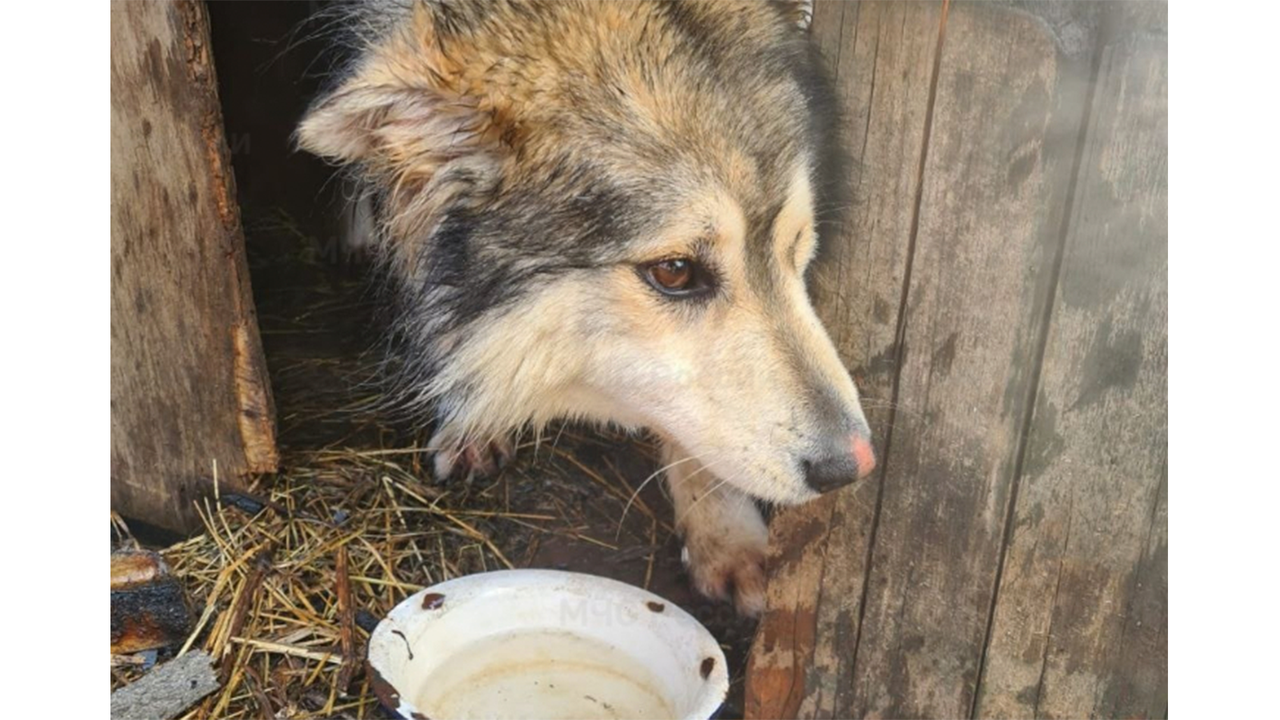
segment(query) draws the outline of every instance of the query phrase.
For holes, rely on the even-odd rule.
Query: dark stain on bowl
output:
[[[666,607],[663,603],[652,601],[648,601],[646,604],[649,610],[656,613],[662,613]]]
[[[442,606],[445,599],[445,595],[438,593],[427,593],[422,600],[422,608],[425,610],[433,610]]]
[[[708,678],[715,666],[715,659],[712,657],[707,657],[703,659],[700,668],[700,672],[701,676],[704,680]]]
[[[411,662],[414,658],[414,656],[412,648],[406,636],[401,630],[393,630],[390,632],[400,637],[404,641],[408,658]]]

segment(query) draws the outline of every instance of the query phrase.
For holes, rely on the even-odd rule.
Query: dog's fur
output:
[[[301,147],[350,168],[365,193],[381,259],[398,292],[400,328],[411,352],[415,401],[435,413],[437,470],[446,475],[460,465],[487,470],[517,432],[566,417],[652,430],[662,439],[667,477],[695,586],[707,595],[734,598],[741,612],[758,613],[763,604],[766,527],[752,498],[791,505],[817,496],[810,483],[815,463],[833,454],[850,481],[873,464],[857,392],[806,297],[805,271],[816,252],[818,231],[832,223],[844,165],[833,135],[836,110],[822,66],[802,27],[808,3],[792,0],[421,0],[365,3],[346,22],[356,30],[355,60],[308,112],[297,132]],[[678,258],[697,264],[700,292],[671,298],[652,282],[653,263]],[[849,450],[851,438],[861,438],[863,454]]]

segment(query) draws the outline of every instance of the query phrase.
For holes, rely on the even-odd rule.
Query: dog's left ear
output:
[[[784,14],[800,29],[807,32],[810,28],[812,22],[814,7],[814,0],[768,0],[781,8]]]

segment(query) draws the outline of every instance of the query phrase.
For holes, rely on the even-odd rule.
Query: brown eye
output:
[[[654,289],[666,296],[682,300],[690,300],[708,296],[716,287],[716,275],[698,261],[687,258],[669,258],[655,262],[636,266],[636,270]]]
[[[649,267],[649,274],[652,280],[663,290],[677,292],[687,289],[693,278],[693,265],[690,261],[683,259],[672,259],[659,262]]]
[[[711,289],[711,274],[695,261],[687,258],[670,258],[639,267],[642,275],[650,285],[663,294],[672,297],[683,298],[701,296]]]

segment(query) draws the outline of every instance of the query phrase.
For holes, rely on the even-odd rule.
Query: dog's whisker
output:
[[[675,525],[679,527],[682,520],[690,514],[695,507],[708,497],[716,493],[725,485],[730,481],[726,478],[720,479],[699,497],[694,500],[675,521]]]
[[[684,463],[697,460],[710,453],[709,452],[698,455],[689,456],[671,463],[656,470],[643,480],[631,494],[623,508],[617,523],[615,538],[619,537],[629,509],[647,484],[667,471]]]
[[[704,462],[701,467],[684,477],[672,482],[671,484],[673,488],[678,488],[686,484],[692,480],[698,475],[704,471],[710,470],[714,472],[713,466],[727,459],[722,457],[718,457]],[[710,451],[702,456],[703,457],[711,453]]]
[[[553,455],[558,448],[559,443],[564,433],[568,423],[561,423],[555,437],[552,442],[551,448],[551,452]]]

